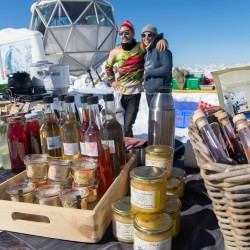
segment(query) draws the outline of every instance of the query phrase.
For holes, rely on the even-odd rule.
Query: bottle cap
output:
[[[47,97],[43,97],[43,103],[53,103],[53,97],[51,96],[45,96]]]
[[[70,96],[65,96],[64,99],[65,103],[74,103],[75,99],[75,98],[72,94],[71,96],[69,95]]]
[[[93,96],[93,94],[86,94],[80,97],[81,104],[82,103],[87,103],[87,98]]]
[[[218,117],[218,115],[222,113],[224,111],[220,110],[214,113],[215,117],[219,118]]]
[[[227,114],[226,112],[223,112],[217,115],[219,116],[217,118],[220,120],[229,116]]]
[[[88,105],[97,104],[98,104],[98,96],[90,96],[92,97],[88,97],[87,100]]]
[[[192,118],[194,123],[196,123],[196,121],[203,117],[205,117],[205,115],[201,110],[200,112],[196,112],[193,116],[193,118]]]
[[[244,114],[237,114],[239,115],[235,115],[233,118],[233,122],[235,125],[238,121],[242,120],[246,120],[246,118]]]
[[[103,98],[105,102],[110,101],[114,101],[114,95],[112,94],[105,94],[104,93]]]

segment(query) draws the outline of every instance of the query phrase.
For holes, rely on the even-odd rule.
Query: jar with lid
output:
[[[48,177],[49,181],[56,182],[65,182],[66,179],[67,181],[68,174],[69,176],[70,166],[70,162],[69,160],[59,159],[50,159],[52,158],[48,159]]]
[[[135,215],[134,222],[134,231],[135,229],[134,238],[134,250],[149,249],[170,250],[172,243],[172,221],[169,215],[165,213],[145,214],[139,213]]]
[[[185,174],[186,174],[184,170],[180,168],[174,167],[173,170],[173,177],[178,179],[180,182],[179,197],[182,197],[184,194],[185,184],[184,177],[185,179]]]
[[[180,181],[176,178],[171,178],[166,181],[166,193],[167,195],[171,195],[176,197],[179,198],[180,188]]]
[[[127,243],[132,243],[133,241],[133,237],[134,231],[133,224],[134,214],[131,210],[131,198],[130,196],[126,196],[115,201],[112,205],[113,214],[112,217],[112,224],[113,234],[115,238],[119,241]]]
[[[171,178],[172,174],[173,164],[173,152],[174,152],[173,148],[170,147],[165,145],[152,145],[145,148],[145,160],[146,166],[151,166],[160,167],[166,170],[166,172],[167,178]]]
[[[173,225],[172,230],[172,236],[173,238],[177,236],[179,234],[180,228],[180,216],[181,202],[179,198],[173,196],[167,195],[166,198],[166,203],[165,212],[171,217]]]
[[[157,167],[144,166],[142,167],[138,167],[134,169],[130,172],[131,182],[130,180],[131,190],[131,210],[136,213],[136,212],[147,213],[155,213],[164,211],[165,205],[165,198],[166,192],[165,185],[166,187],[165,169]]]

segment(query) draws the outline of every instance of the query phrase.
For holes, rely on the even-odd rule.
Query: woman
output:
[[[159,40],[163,39],[163,34],[158,34],[156,26],[148,25],[142,29],[141,33],[142,43],[146,50],[145,60],[144,67],[144,90],[145,88],[147,102],[149,108],[153,96],[157,89],[172,89],[172,69],[173,65],[172,58],[172,54],[170,50],[160,51],[156,49],[156,44]]]

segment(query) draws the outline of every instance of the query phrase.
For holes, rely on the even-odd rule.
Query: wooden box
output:
[[[16,232],[59,239],[91,243],[100,241],[111,221],[112,215],[112,211],[111,204],[117,199],[126,195],[130,182],[130,172],[136,165],[136,156],[132,154],[128,156],[128,161],[125,167],[120,174],[114,181],[102,198],[96,203],[92,210],[82,210],[59,207],[10,201],[8,196],[5,191],[7,186],[11,184],[23,181],[26,175],[25,171],[6,181],[0,185],[0,212],[1,216],[0,225],[0,229],[3,230]]]

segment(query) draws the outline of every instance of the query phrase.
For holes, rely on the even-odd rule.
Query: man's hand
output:
[[[112,82],[112,86],[116,92],[120,87],[117,81],[113,81],[115,82]]]
[[[157,50],[162,51],[164,51],[168,49],[168,44],[166,40],[164,39],[162,39],[158,41],[156,45]]]

